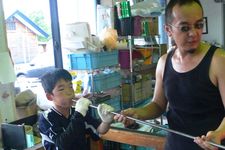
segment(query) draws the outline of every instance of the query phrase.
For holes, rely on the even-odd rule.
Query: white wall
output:
[[[221,3],[217,3],[213,1],[215,0],[200,0],[203,6],[204,12],[204,16],[207,17],[208,23],[208,34],[203,34],[203,40],[207,41],[211,43],[217,43],[223,46],[224,48],[224,34],[225,36],[224,29],[224,20],[223,20],[225,16],[224,17],[223,10],[223,4]]]

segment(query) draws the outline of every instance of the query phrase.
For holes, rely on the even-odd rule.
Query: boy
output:
[[[88,149],[86,138],[87,133],[92,139],[97,140],[99,139],[99,134],[103,134],[107,132],[113,119],[113,115],[108,112],[113,111],[112,107],[105,104],[98,105],[98,113],[103,122],[99,122],[99,120],[92,118],[89,113],[87,113],[89,105],[91,104],[91,101],[85,98],[81,98],[77,101],[75,106],[75,110],[71,107],[73,104],[73,100],[75,96],[74,91],[72,84],[72,78],[69,72],[63,69],[56,69],[48,73],[47,73],[41,77],[41,82],[43,87],[46,94],[47,99],[53,102],[53,107],[41,114],[39,120],[39,128],[42,138],[42,143],[46,150],[84,150]]]

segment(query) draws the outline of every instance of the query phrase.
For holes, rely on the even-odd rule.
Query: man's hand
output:
[[[114,120],[119,121],[117,122],[122,122],[126,128],[127,127],[128,127],[136,123],[134,122],[136,121],[131,120],[126,118],[126,116],[129,116],[134,118],[138,118],[136,113],[136,109],[134,108],[128,108],[128,109],[121,111],[121,113],[117,115],[114,116]]]
[[[93,103],[88,99],[86,98],[81,98],[76,102],[75,109],[76,111],[80,113],[84,116],[86,116],[86,114],[88,110],[89,105]]]
[[[103,104],[99,104],[97,108],[98,114],[103,122],[107,123],[111,123],[113,120],[113,116],[115,116],[111,113],[110,112],[114,111],[114,108],[106,104],[102,103]]]
[[[208,141],[212,141],[216,143],[220,144],[220,140],[219,136],[220,137],[218,132],[214,131],[209,131],[206,136],[204,135],[203,135],[200,137],[195,137],[194,142],[198,144],[199,146],[205,150],[218,150],[218,148],[209,144],[209,143],[206,142]]]

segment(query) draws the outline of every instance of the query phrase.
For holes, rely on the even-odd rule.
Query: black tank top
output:
[[[193,136],[198,136],[205,135],[208,131],[216,129],[220,124],[223,118],[225,113],[224,108],[220,94],[219,89],[215,86],[214,86],[209,77],[209,68],[211,63],[212,57],[216,49],[215,45],[210,47],[210,48],[197,67],[189,71],[184,73],[180,73],[174,70],[171,59],[174,51],[169,52],[167,58],[164,72],[163,81],[163,85],[166,98],[169,103],[169,108],[167,114],[168,123],[170,128],[181,132],[189,134]],[[169,132],[166,145],[166,150],[200,150],[201,148],[190,139],[178,135],[170,134]]]

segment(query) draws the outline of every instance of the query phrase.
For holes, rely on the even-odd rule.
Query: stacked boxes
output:
[[[82,53],[76,53],[70,54],[68,55],[70,62],[70,66],[72,70],[88,70],[92,72],[88,78],[88,82],[89,80],[88,86],[91,86],[91,92],[95,93],[90,98],[92,101],[96,106],[101,103],[105,103],[114,107],[116,112],[121,110],[121,101],[120,96],[120,92],[119,95],[113,96],[109,94],[105,94],[106,92],[103,95],[103,91],[105,91],[118,87],[121,85],[121,76],[119,72],[108,69],[110,67],[114,67],[119,64],[118,63],[118,50],[115,50],[111,51],[98,52]],[[91,113],[94,116],[98,118],[98,116],[95,108]],[[107,69],[104,68],[107,67]]]
[[[70,62],[70,69],[73,70],[90,70],[101,69],[101,68],[113,66],[118,65],[118,50],[114,50],[112,51],[97,52],[83,53],[76,53],[70,54],[68,55]],[[112,72],[108,73],[99,73],[95,75],[92,74],[89,79],[90,83],[89,84],[92,88],[92,92],[99,92],[113,88],[119,86],[121,83],[121,78],[119,73],[117,72]]]
[[[134,83],[133,88],[133,93],[132,90],[132,85],[130,84],[123,84],[122,87],[122,102],[126,104],[127,103],[138,102],[142,100],[145,100],[152,96],[152,84],[150,79],[148,80],[142,80],[138,82]],[[131,99],[132,95],[133,94],[134,94],[133,96],[133,100]]]
[[[130,84],[122,84],[122,102],[124,103],[128,103],[134,101],[140,100],[142,98],[141,95],[141,82],[136,82],[135,84],[134,82],[133,88],[133,92],[132,91],[132,85]],[[131,98],[132,96],[132,92],[133,94],[134,93],[133,101]]]
[[[141,84],[142,82],[142,99],[147,99],[153,95],[152,82],[152,80],[142,80]]]

